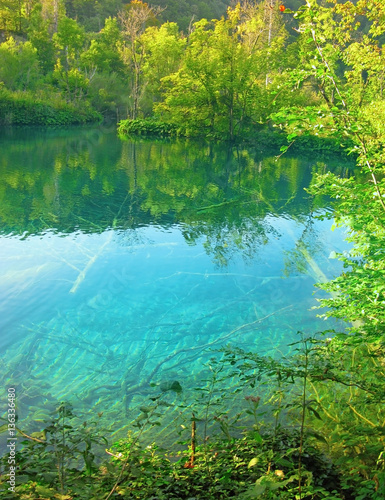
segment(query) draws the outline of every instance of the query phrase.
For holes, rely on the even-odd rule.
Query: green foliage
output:
[[[132,424],[138,431],[108,448],[111,463],[97,464],[93,446],[105,440],[93,423],[77,430],[72,424],[73,414],[69,405],[59,405],[58,414],[44,430],[46,439],[27,441],[18,456],[23,480],[17,490],[28,498],[38,495],[53,498],[57,491],[81,498],[108,498],[119,495],[128,498],[276,498],[381,499],[385,495],[384,448],[384,333],[385,275],[384,258],[385,186],[383,66],[384,5],[368,0],[326,6],[310,0],[294,15],[300,38],[287,48],[286,34],[277,12],[273,16],[264,4],[235,6],[220,20],[196,22],[186,41],[179,35],[176,25],[148,27],[154,20],[153,12],[136,30],[135,24],[125,24],[123,43],[115,20],[109,20],[98,38],[87,40],[83,26],[61,14],[55,34],[51,37],[53,23],[31,31],[31,42],[16,43],[11,37],[0,48],[2,86],[0,90],[0,121],[5,124],[84,122],[97,116],[87,105],[76,108],[51,95],[52,104],[44,104],[31,90],[40,77],[39,66],[47,74],[53,62],[43,67],[41,51],[45,40],[49,41],[47,54],[56,47],[58,62],[51,76],[68,100],[85,100],[88,93],[97,109],[113,110],[122,80],[106,74],[127,76],[127,93],[134,120],[121,120],[118,132],[123,135],[198,135],[231,139],[253,133],[258,123],[265,121],[275,105],[271,119],[288,134],[288,149],[298,137],[323,137],[342,146],[355,157],[361,173],[353,179],[330,173],[315,176],[310,192],[315,196],[330,196],[336,200],[332,214],[336,226],[346,227],[353,250],[337,256],[345,266],[343,274],[330,282],[317,285],[331,295],[319,303],[328,310],[323,315],[345,319],[351,325],[347,332],[326,332],[328,339],[305,338],[292,347],[292,356],[278,359],[234,349],[225,349],[225,361],[212,363],[211,376],[198,388],[192,421],[198,425],[196,449],[180,452],[182,459],[175,463],[154,445],[143,447],[139,441],[146,429],[158,426],[162,396],[155,396]],[[228,376],[239,379],[238,391],[248,389],[245,408],[234,416],[221,409],[224,401],[216,386]],[[212,183],[205,183],[210,203],[199,205],[198,189],[192,182],[187,195],[193,199],[202,218],[233,203]],[[218,262],[226,263],[227,255],[219,235],[210,235],[205,248],[216,247]],[[226,438],[208,440],[208,423]],[[242,412],[250,419],[244,423],[244,435],[236,436]],[[153,100],[158,119],[136,119],[151,112]],[[5,18],[16,29],[22,29],[20,17]],[[199,237],[199,227],[194,227],[186,238]],[[161,213],[162,199],[155,204],[148,203]],[[84,5],[66,4],[79,12]],[[108,82],[119,81],[112,92]],[[365,31],[358,29],[364,15]],[[225,377],[225,362],[232,370]],[[235,238],[235,245],[242,245],[242,238]],[[93,84],[91,72],[99,72]]]
[[[163,137],[175,135],[177,131],[176,126],[166,123],[162,122],[152,119],[136,119],[132,120],[122,120],[119,124],[118,129],[118,133],[123,136],[126,135],[133,135],[154,136]]]
[[[12,37],[0,45],[0,80],[9,90],[25,90],[29,88],[35,88],[41,76],[39,72],[39,68],[37,55],[37,51],[30,42],[20,43],[18,45]]]
[[[109,73],[97,72],[90,81],[87,89],[90,101],[93,108],[103,115],[103,119],[117,122],[122,113],[124,115],[127,108],[129,98],[126,93],[126,84],[120,75],[114,72]]]
[[[95,459],[94,448],[107,445],[107,441],[97,419],[79,425],[78,421],[74,423],[75,417],[71,403],[61,402],[57,408],[51,421],[49,421],[41,432],[34,432],[31,436],[21,433],[22,438],[27,438],[22,441],[23,447],[21,451],[17,452],[18,476],[15,490],[17,494],[26,498],[33,498],[44,495],[44,498],[57,498],[58,491],[64,497],[70,491],[82,498],[90,498],[94,489],[93,484],[95,474],[98,470],[98,465]],[[2,464],[6,471],[6,457],[3,457]],[[9,494],[2,498],[12,498],[13,493]]]
[[[272,492],[279,490],[282,498],[293,498],[297,491],[298,477],[296,473],[300,436],[296,430],[278,429],[273,433],[266,427],[262,435],[253,431],[247,432],[245,436],[236,438],[229,436],[225,439],[214,437],[195,447],[193,463],[189,458],[191,450],[167,451],[152,443],[144,447],[140,441],[149,428],[158,425],[157,419],[162,411],[163,395],[150,398],[148,407],[143,408],[139,416],[132,424],[136,431],[129,431],[126,437],[119,440],[106,450],[110,460],[95,457],[96,451],[107,444],[98,420],[81,424],[70,403],[61,403],[54,418],[46,426],[43,431],[29,436],[24,433],[23,448],[17,454],[19,469],[16,490],[19,495],[26,499],[42,496],[46,498],[57,498],[58,493],[64,498],[75,497],[82,500],[93,498],[127,498],[146,499],[154,497],[164,499],[195,498],[209,500],[225,498],[271,498]],[[311,494],[314,499],[328,498],[333,499],[343,498],[337,492],[340,480],[331,463],[307,440],[303,443],[304,459],[303,474],[307,481],[303,489],[305,495]],[[6,472],[6,456],[1,461]],[[0,476],[0,484],[6,476]],[[5,495],[5,499],[12,497]]]
[[[80,25],[74,20],[66,17],[59,20],[58,25],[57,32],[53,35],[53,40],[58,49],[62,51],[64,56],[67,60],[75,57],[82,47],[84,42],[84,31]]]
[[[347,270],[338,278],[319,287],[332,293],[332,297],[320,302],[331,309],[325,315],[343,318],[352,323],[353,342],[383,342],[384,318],[382,311],[385,303],[384,286],[383,247],[385,211],[385,194],[383,145],[385,138],[383,122],[384,99],[382,95],[382,66],[377,37],[384,32],[384,26],[378,22],[383,14],[383,6],[362,0],[355,5],[348,3],[343,6],[336,4],[334,9],[321,7],[314,1],[299,11],[300,30],[308,39],[308,48],[304,55],[307,59],[300,75],[296,74],[302,81],[310,77],[315,81],[326,103],[318,108],[308,107],[296,111],[289,107],[275,116],[281,122],[285,122],[291,131],[289,139],[294,139],[304,130],[323,130],[323,134],[334,137],[355,156],[362,173],[363,181],[341,178],[330,173],[316,176],[310,193],[327,195],[337,200],[332,214],[336,226],[348,227],[348,239],[354,246],[348,254],[338,256]],[[364,12],[371,23],[362,43],[356,36],[357,21],[356,16]],[[338,68],[341,63],[345,65],[344,78],[339,73]]]
[[[0,30],[5,31],[12,33],[22,33],[25,29],[26,25],[28,21],[28,10],[29,10],[25,4],[27,2],[16,0],[0,0]]]
[[[276,35],[273,41],[264,36],[264,17],[265,12],[263,8],[253,9],[252,13],[249,7],[240,8],[239,4],[236,8],[228,10],[227,18],[210,22],[204,19],[194,24],[194,28],[189,38],[184,59],[179,70],[163,80],[165,101],[156,106],[155,110],[166,121],[173,123],[181,129],[184,135],[202,135],[210,137],[219,137],[232,140],[237,136],[242,136],[246,124],[260,122],[266,115],[268,92],[266,88],[266,81],[269,61],[269,71],[275,69],[275,55],[282,47],[284,36],[283,26],[278,24],[275,28]],[[248,16],[256,16],[251,23]]]
[[[145,116],[153,113],[154,104],[162,100],[162,79],[178,70],[181,60],[184,56],[184,52],[186,43],[186,39],[181,36],[178,26],[174,23],[166,23],[159,27],[150,27],[146,30],[141,38],[141,44],[144,46],[146,53],[143,69],[143,78],[146,82],[141,102],[142,111]]]
[[[55,59],[55,52],[54,43],[50,35],[48,22],[43,20],[40,9],[33,12],[33,13],[28,32],[28,36],[29,40],[37,52],[37,57],[39,61],[39,66],[41,71],[46,74],[53,70]]]
[[[103,2],[99,2],[96,0],[65,0],[64,4],[65,4],[66,15],[72,19],[76,20],[84,27],[87,32],[98,32],[106,19],[116,15],[122,7],[122,0],[104,0]]]
[[[383,4],[362,0],[355,3],[335,4],[333,8],[320,6],[313,0],[295,14],[299,22],[299,29],[304,40],[302,56],[303,62],[300,72],[292,73],[287,86],[312,81],[323,99],[323,104],[301,108],[288,107],[279,111],[273,118],[287,129],[290,141],[302,134],[315,133],[334,138],[354,156],[360,169],[359,176],[346,178],[330,173],[316,176],[309,192],[315,196],[326,195],[336,200],[329,218],[334,218],[334,227],[344,227],[352,247],[349,252],[331,255],[343,261],[344,271],[337,279],[317,286],[330,293],[329,297],[320,301],[320,306],[329,308],[321,316],[342,318],[348,322],[348,333],[341,333],[328,340],[321,349],[323,357],[315,360],[321,371],[313,374],[313,388],[328,420],[324,425],[330,434],[329,447],[338,456],[337,463],[359,475],[360,481],[352,474],[345,474],[345,484],[356,488],[356,498],[380,498],[384,493],[384,477],[382,460],[384,415],[381,402],[384,396],[384,387],[380,381],[384,363],[384,320],[383,307],[385,303],[383,253],[385,209],[383,108],[384,110],[382,55],[379,40],[385,29],[383,24],[384,8]],[[366,16],[366,33],[358,36],[359,16]]]
[[[201,414],[191,419],[199,434],[194,434],[194,448],[186,449],[188,442],[182,441],[183,450],[162,449],[156,444],[145,445],[141,442],[150,428],[160,428],[159,420],[170,405],[166,399],[167,391],[159,385],[161,392],[150,397],[147,406],[142,406],[127,435],[106,449],[110,462],[100,456],[100,445],[106,446],[105,432],[97,420],[79,424],[81,418],[76,417],[70,404],[61,402],[55,416],[41,432],[23,436],[27,439],[17,456],[20,472],[17,490],[25,499],[44,494],[46,498],[54,498],[57,492],[82,499],[123,496],[127,498],[193,498],[208,499],[233,498],[277,498],[290,499],[299,498],[328,499],[363,498],[380,500],[384,486],[383,435],[381,426],[365,427],[366,418],[352,392],[352,388],[368,395],[375,391],[376,385],[360,387],[347,375],[351,364],[346,351],[336,350],[337,342],[306,338],[293,345],[294,351],[291,356],[275,359],[229,347],[223,349],[224,358],[210,360],[211,376],[197,391],[198,396],[190,408]],[[262,394],[263,398],[251,394],[245,397],[234,425],[228,425],[225,413],[218,414],[225,400],[219,391],[224,380],[238,377],[238,390]],[[222,438],[214,433],[207,434],[207,424],[212,420],[223,434]],[[169,386],[178,391],[180,386],[174,382]],[[334,391],[338,384],[348,389]],[[359,352],[360,361],[365,353]]]
[[[51,3],[40,0],[32,4],[18,3],[18,7],[9,20],[13,26],[19,25],[28,41],[6,41],[1,59],[3,63],[0,76],[8,90],[21,90],[34,91],[44,86],[55,92],[59,91],[68,102],[83,101],[94,107],[107,118],[145,118],[155,114],[157,119],[173,125],[181,135],[228,139],[251,137],[266,119],[271,105],[281,106],[282,98],[279,90],[284,66],[297,64],[295,44],[288,44],[282,16],[276,4],[273,10],[267,1],[256,4],[245,1],[233,8],[228,9],[226,17],[212,21],[196,20],[205,14],[211,20],[215,11],[218,17],[225,12],[228,2],[200,2],[190,6],[188,1],[176,6],[150,5],[139,1],[124,5],[118,0],[101,4],[91,0],[70,0]],[[183,23],[190,26],[191,32],[187,38],[174,21],[172,12],[176,9],[183,18]],[[292,96],[291,101],[301,103],[310,93],[301,91]],[[185,17],[190,9],[194,16]],[[275,90],[276,94],[274,101],[270,93]],[[166,21],[161,27],[159,20]]]
[[[104,28],[98,34],[97,38],[91,40],[90,47],[81,54],[81,61],[90,72],[94,69],[103,73],[113,72],[122,73],[123,69],[123,62],[118,51],[118,48],[121,41],[121,34],[116,19],[110,18],[106,19]]]
[[[183,32],[187,34],[192,21],[194,22],[203,18],[208,19],[218,19],[225,14],[227,8],[230,4],[230,0],[208,0],[204,2],[203,1],[189,0],[157,0],[154,4],[167,8],[160,14],[160,19],[164,22],[174,22],[178,24]]]
[[[36,95],[26,92],[11,92],[0,86],[0,125],[58,125],[81,124],[100,121],[101,117],[98,113],[86,105],[78,106],[73,106],[68,104],[59,97],[50,96],[50,102],[48,105],[45,98],[37,100]]]

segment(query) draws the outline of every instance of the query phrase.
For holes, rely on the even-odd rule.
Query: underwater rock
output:
[[[163,392],[172,391],[177,393],[181,393],[183,391],[182,387],[178,381],[164,381],[166,382],[161,382],[159,385],[160,390]]]

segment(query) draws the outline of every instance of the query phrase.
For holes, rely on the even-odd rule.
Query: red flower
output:
[[[284,12],[286,7],[282,4],[279,6],[279,10],[282,12]]]

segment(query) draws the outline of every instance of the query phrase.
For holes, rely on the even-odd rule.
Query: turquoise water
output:
[[[178,380],[183,389],[182,394],[169,394],[170,409],[165,413],[161,428],[167,435],[174,421],[194,409],[194,389],[206,379],[213,350],[230,344],[274,356],[290,352],[288,344],[298,339],[298,330],[309,334],[337,325],[318,319],[312,307],[318,303],[313,283],[336,275],[340,270],[337,261],[329,259],[330,252],[345,249],[342,232],[330,230],[331,221],[319,221],[313,216],[328,211],[328,200],[313,200],[304,191],[315,171],[346,168],[324,159],[283,157],[279,159],[259,146],[243,149],[187,142],[121,142],[110,129],[77,129],[54,131],[12,131],[0,137],[1,159],[0,259],[1,397],[5,403],[6,387],[16,386],[20,427],[29,432],[40,430],[60,400],[70,401],[83,419],[101,412],[105,423],[115,433],[128,428],[161,382]],[[229,388],[237,381],[228,380]]]

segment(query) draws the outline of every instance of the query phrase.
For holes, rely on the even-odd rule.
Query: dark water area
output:
[[[300,157],[279,156],[279,151],[265,151],[262,143],[246,148],[192,141],[120,141],[114,129],[80,128],[51,130],[15,129],[0,133],[0,339],[1,415],[5,417],[7,388],[15,387],[17,398],[18,426],[26,432],[40,431],[60,401],[71,401],[83,420],[102,413],[101,422],[113,432],[127,431],[142,407],[163,383],[177,381],[183,391],[171,391],[161,424],[164,439],[172,439],[175,428],[190,417],[198,388],[210,374],[209,362],[219,348],[228,344],[275,357],[290,353],[290,344],[298,339],[298,330],[309,334],[341,325],[317,318],[313,308],[321,294],[313,284],[337,276],[342,268],[330,255],[348,248],[342,231],[331,231],[332,220],[318,220],[315,216],[330,212],[330,201],[311,197],[305,190],[316,173],[330,170],[347,176],[351,165],[341,159],[325,158],[309,153]],[[238,410],[244,394],[230,404]],[[238,383],[229,378],[222,392]]]

